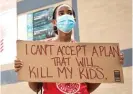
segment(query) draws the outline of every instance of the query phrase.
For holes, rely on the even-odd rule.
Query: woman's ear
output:
[[[56,20],[52,20],[53,26],[56,26]]]

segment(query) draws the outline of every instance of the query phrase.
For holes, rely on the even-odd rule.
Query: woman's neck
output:
[[[70,42],[71,40],[71,36],[58,36],[58,39],[56,39],[60,42]]]
[[[57,41],[60,42],[70,42],[71,40],[72,31],[68,33],[65,33],[61,31],[58,31],[58,36]]]

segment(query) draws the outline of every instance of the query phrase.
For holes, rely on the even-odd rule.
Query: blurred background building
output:
[[[8,94],[6,93],[15,94],[32,94],[33,92],[29,88],[27,82],[18,82],[13,67],[13,60],[15,59],[16,55],[16,41],[17,39],[24,40],[41,40],[56,36],[53,32],[53,27],[51,23],[52,14],[53,10],[57,5],[65,3],[71,5],[74,10],[76,14],[76,25],[74,29],[73,36],[74,39],[81,42],[97,42],[95,43],[101,42],[114,43],[112,42],[119,43],[120,45],[120,49],[122,53],[123,51],[125,58],[125,62],[123,66],[124,80],[124,84],[103,84],[94,92],[91,94],[131,94],[132,92],[132,71],[131,73],[132,67],[132,4],[131,0],[17,0],[19,1],[13,0],[1,0],[0,3],[0,58],[1,72],[0,70],[1,76],[1,88],[2,94]]]

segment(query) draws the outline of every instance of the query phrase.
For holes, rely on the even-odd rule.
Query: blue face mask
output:
[[[59,16],[57,19],[57,28],[63,32],[65,33],[69,33],[74,27],[75,25],[75,21],[73,15],[72,15],[64,14],[66,15]]]

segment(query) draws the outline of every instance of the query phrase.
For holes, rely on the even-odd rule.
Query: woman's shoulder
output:
[[[78,42],[76,40],[72,39],[71,42],[73,43]]]

